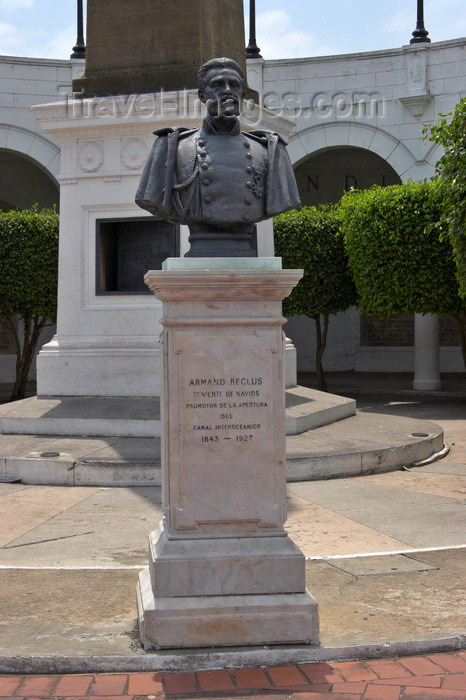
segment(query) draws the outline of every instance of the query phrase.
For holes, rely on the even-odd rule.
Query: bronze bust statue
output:
[[[206,104],[207,114],[200,129],[172,128],[155,131],[156,138],[142,176],[136,197],[136,203],[160,218],[189,225],[191,247],[187,257],[249,257],[257,255],[252,246],[254,224],[300,205],[296,182],[285,144],[278,134],[267,131],[241,132],[239,120],[244,94],[245,80],[241,67],[229,58],[216,58],[204,64],[198,72],[199,99]]]

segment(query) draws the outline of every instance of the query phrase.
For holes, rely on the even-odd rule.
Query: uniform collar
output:
[[[203,122],[202,131],[206,134],[211,135],[213,134],[218,135],[219,132],[216,129],[213,121],[211,117],[205,117]],[[226,135],[230,135],[235,136],[241,134],[240,124],[239,120],[235,119],[229,131]]]

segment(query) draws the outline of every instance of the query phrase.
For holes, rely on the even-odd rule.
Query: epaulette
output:
[[[180,133],[188,131],[193,131],[193,130],[186,127],[179,127],[173,128],[169,127],[165,127],[165,128],[160,129],[153,132],[155,136],[166,136],[171,133],[173,133],[176,131]]]
[[[275,136],[286,146],[286,142],[278,133],[268,130],[255,130],[253,131],[244,132],[246,136],[252,136],[252,137],[262,141],[267,139],[271,136]]]

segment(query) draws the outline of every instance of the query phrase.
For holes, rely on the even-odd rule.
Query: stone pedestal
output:
[[[305,589],[304,556],[286,535],[284,356],[281,303],[301,278],[301,271],[280,269],[279,259],[197,259],[168,261],[168,269],[147,273],[146,283],[163,304],[162,479],[162,503],[165,517],[158,531],[150,535],[149,568],[141,574],[138,595],[141,637],[145,648],[184,647],[293,643],[318,643],[318,617],[317,604]],[[226,269],[230,264],[247,269]]]

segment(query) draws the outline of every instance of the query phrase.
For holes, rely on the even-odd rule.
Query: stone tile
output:
[[[403,666],[413,673],[419,675],[426,675],[442,673],[442,668],[437,664],[423,656],[418,656],[414,657],[399,658],[398,662]]]
[[[60,678],[54,692],[54,696],[69,696],[74,697],[87,695],[90,686],[93,680],[93,675],[68,675]]]
[[[13,696],[15,692],[22,682],[22,676],[0,676],[0,697],[4,697]]]
[[[95,677],[95,681],[90,691],[89,695],[94,696],[117,696],[122,695],[127,683],[128,678],[126,674],[100,674]]]
[[[330,683],[341,682],[343,677],[335,671],[330,664],[322,663],[324,664],[299,664],[299,668],[307,677],[312,684]]]
[[[338,693],[342,692],[346,693],[363,694],[366,687],[366,681],[349,681],[342,683],[334,683],[332,687],[332,693]]]
[[[442,680],[440,676],[428,675],[424,676],[420,675],[416,675],[411,677],[405,677],[397,679],[382,679],[372,682],[376,685],[402,685],[408,687],[418,686],[428,688],[439,688]]]
[[[300,491],[300,484],[289,484],[287,501],[288,515],[285,528],[293,540],[303,552],[305,556],[311,557],[389,551],[406,549],[406,544],[399,540],[389,537],[377,530],[364,525],[333,511],[330,507],[324,507],[310,502],[295,493]],[[311,499],[313,490],[306,491]]]
[[[376,674],[371,670],[365,666],[362,662],[355,661],[353,662],[341,662],[333,663],[332,666],[337,672],[341,674],[346,681],[357,681],[372,680],[377,678]]]
[[[28,676],[20,687],[16,692],[16,695],[23,696],[21,697],[28,696],[39,698],[44,698],[49,697],[52,693],[58,680],[58,676]]]
[[[200,687],[202,691],[211,692],[234,690],[235,686],[228,671],[220,670],[216,671],[205,671],[196,673]]]
[[[371,684],[368,684],[362,700],[398,700],[401,694],[401,686],[391,686],[387,687],[381,686],[375,686]]]
[[[0,537],[0,547],[13,541],[17,538],[27,533],[86,499],[100,489],[96,488],[73,488],[42,486],[29,486],[21,490],[10,493],[2,498],[2,533]]]
[[[231,672],[237,685],[241,689],[266,689],[271,687],[271,685],[263,670],[261,669],[237,669]]]
[[[182,674],[172,674],[174,675],[163,674],[163,683],[166,695],[173,695],[177,696],[182,694],[195,692],[198,688],[196,680],[196,675],[193,673],[186,673]]]
[[[451,673],[466,673],[466,663],[465,659],[461,655],[452,653],[451,654],[443,653],[444,654],[439,654],[429,655],[425,657],[430,660],[434,663],[440,666],[444,669]]]
[[[271,679],[274,685],[278,687],[285,687],[303,686],[308,685],[307,677],[299,671],[298,667],[294,666],[283,666],[279,667],[266,668],[266,672]]]
[[[363,663],[381,678],[401,678],[405,676],[411,676],[412,674],[406,669],[398,664],[396,660],[388,659],[381,659],[377,660],[367,660]]]
[[[419,685],[418,687],[405,688],[403,692],[403,700],[464,700],[465,696],[463,691],[459,691],[443,689],[428,689]]]
[[[161,673],[131,673],[128,677],[128,695],[149,695],[163,692],[162,677]]]
[[[444,678],[442,685],[442,689],[447,689],[460,690],[466,692],[466,673],[456,673],[448,676]]]
[[[367,482],[402,490],[434,495],[455,499],[463,499],[466,492],[466,476],[439,474],[419,473],[415,471],[409,472],[396,472],[388,474],[375,475],[367,477]]]
[[[288,485],[288,492],[327,508],[344,516],[352,521],[373,529],[401,542],[410,547],[442,547],[464,543],[464,507],[456,500],[434,495],[396,489],[367,482],[365,477],[361,479],[341,479],[338,484],[338,500],[335,499],[335,486],[329,481],[311,482]],[[445,522],[449,522],[449,528],[444,527]],[[411,517],[414,511],[417,518]]]

